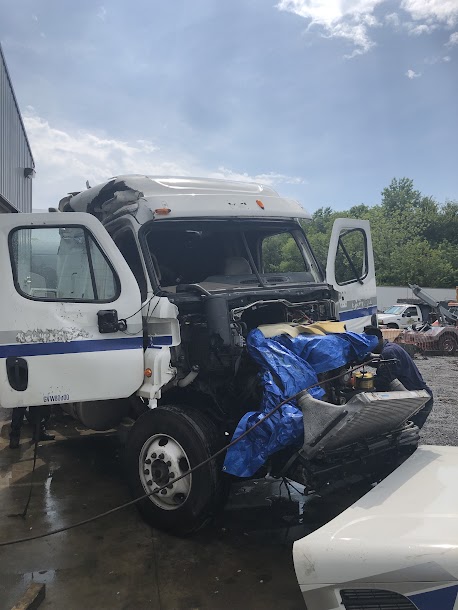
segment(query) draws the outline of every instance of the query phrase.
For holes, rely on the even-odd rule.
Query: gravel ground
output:
[[[458,445],[458,402],[457,398],[458,380],[458,357],[431,356],[425,359],[420,356],[414,360],[425,381],[433,391],[434,397],[434,404],[432,412],[422,431],[422,443],[440,445]]]

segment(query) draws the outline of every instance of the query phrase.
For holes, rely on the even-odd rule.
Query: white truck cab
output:
[[[136,498],[168,482],[168,488],[138,504],[144,516],[157,526],[183,534],[199,527],[221,502],[224,484],[220,462],[212,462],[174,485],[173,478],[205,459],[228,442],[241,416],[259,404],[259,371],[246,352],[247,333],[261,326],[342,320],[348,329],[360,332],[376,315],[375,273],[369,222],[344,218],[335,221],[325,274],[314,255],[303,228],[312,219],[302,206],[261,185],[192,178],[153,178],[135,175],[118,177],[81,193],[67,196],[51,214],[0,215],[0,257],[2,268],[2,294],[0,298],[0,405],[6,408],[58,404],[91,429],[104,430],[117,426],[126,416],[135,421],[127,438],[126,461],[131,491]],[[395,462],[400,451],[399,433],[385,427],[381,439],[375,439],[379,466],[381,445]],[[347,451],[333,454],[333,476],[343,478],[357,462]],[[412,399],[412,412],[427,400],[417,396]],[[321,454],[320,468],[329,469]],[[295,461],[295,448],[291,450],[291,466]],[[371,455],[371,443],[362,451]]]
[[[397,328],[402,329],[412,325],[413,324],[421,322],[423,319],[422,309],[417,305],[399,303],[399,304],[391,306],[382,313],[377,315],[377,320],[379,325],[388,327],[389,328]]]

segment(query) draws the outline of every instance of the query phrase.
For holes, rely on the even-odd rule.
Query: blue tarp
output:
[[[361,360],[374,349],[378,341],[377,337],[349,332],[339,334],[319,335],[302,334],[294,338],[284,335],[266,339],[260,330],[254,328],[247,337],[247,350],[260,367],[261,382],[264,388],[260,411],[246,413],[240,421],[234,434],[233,439],[238,437],[282,401],[317,382],[317,374],[336,369],[353,361]],[[301,446],[303,435],[302,413],[294,401],[286,404],[273,415],[235,445],[228,450],[224,465],[225,472],[241,477],[251,477],[267,460],[268,456],[285,447],[294,445]],[[325,392],[318,386],[309,390],[312,396],[319,400]]]

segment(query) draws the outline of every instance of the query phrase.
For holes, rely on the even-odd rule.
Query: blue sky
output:
[[[87,0],[71,3],[60,0],[0,0],[0,38],[35,155],[37,173],[34,183],[34,207],[53,205],[67,192],[84,188],[87,178],[92,185],[120,173],[199,175],[259,180],[273,185],[280,193],[296,198],[311,211],[323,206],[345,209],[357,203],[377,204],[382,189],[395,176],[413,178],[418,189],[441,200],[458,198],[458,174],[456,160],[458,121],[458,0],[136,0],[99,3]]]

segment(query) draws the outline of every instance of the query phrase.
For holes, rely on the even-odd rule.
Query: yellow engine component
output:
[[[355,385],[355,389],[362,390],[368,390],[370,391],[374,389],[374,375],[369,372],[356,372],[354,375]]]
[[[305,333],[319,335],[341,333],[345,333],[345,326],[343,322],[325,321],[322,321],[310,324],[293,324],[283,323],[262,325],[258,327],[266,338],[271,338],[279,335],[286,334],[294,338],[301,334]]]

